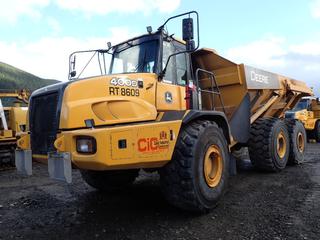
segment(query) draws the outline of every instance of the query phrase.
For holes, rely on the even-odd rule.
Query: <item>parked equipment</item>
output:
[[[25,131],[26,126],[27,112],[27,108],[29,93],[25,90],[17,91],[4,89],[6,90],[0,90],[0,169],[14,166],[14,153],[16,146],[16,142],[18,137],[21,132]]]
[[[294,119],[298,120],[303,123],[304,126],[307,132],[308,139],[313,139],[317,142],[320,142],[320,103],[319,98],[313,97],[303,97],[292,110],[286,112],[285,117],[288,119]]]
[[[153,169],[160,173],[162,190],[169,202],[177,207],[191,211],[202,212],[212,209],[217,203],[225,191],[230,173],[234,173],[235,161],[231,154],[233,150],[248,145],[252,162],[256,168],[269,171],[279,171],[285,167],[288,161],[299,162],[303,157],[305,142],[305,132],[298,121],[288,123],[282,119],[285,112],[293,107],[302,97],[312,94],[311,90],[302,82],[244,65],[234,63],[224,58],[211,49],[203,48],[199,50],[199,26],[198,15],[195,11],[171,17],[154,33],[149,26],[147,34],[129,40],[104,50],[85,51],[73,53],[70,57],[70,74],[71,81],[46,87],[36,91],[32,94],[29,111],[30,132],[19,140],[16,161],[18,171],[31,174],[32,157],[47,159],[50,177],[71,182],[71,166],[79,168],[84,180],[96,189],[110,190],[126,186],[134,181],[140,169]],[[181,16],[187,16],[183,21],[183,41],[178,40],[164,30],[168,22]],[[197,28],[193,28],[193,20],[189,15],[196,15]],[[89,56],[89,62],[81,62],[83,55]],[[107,67],[107,56],[111,56],[110,70]],[[77,67],[80,62],[84,67],[80,72]],[[194,41],[194,31],[198,37]],[[98,73],[94,72],[96,66]]]

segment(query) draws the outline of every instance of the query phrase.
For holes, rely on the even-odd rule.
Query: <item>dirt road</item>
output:
[[[206,215],[192,215],[178,210],[168,205],[161,195],[156,175],[139,177],[133,187],[120,193],[109,195],[98,192],[85,184],[76,170],[73,174],[73,184],[69,185],[51,180],[47,178],[46,166],[36,165],[33,177],[23,177],[16,175],[15,170],[0,172],[0,239],[143,239],[320,239],[320,144],[309,144],[306,161],[303,165],[288,167],[280,173],[276,174],[259,173],[253,170],[249,164],[244,164],[238,175],[231,178],[229,190],[218,207]]]

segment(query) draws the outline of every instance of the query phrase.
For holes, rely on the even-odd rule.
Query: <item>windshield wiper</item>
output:
[[[136,67],[135,66],[135,71],[133,72],[138,72],[139,68],[141,68],[142,67],[143,69],[146,62],[145,59],[146,61],[146,51],[144,51],[144,53],[143,57],[142,62],[138,63]]]
[[[97,51],[95,51],[91,58],[89,60],[86,64],[85,66],[80,73],[77,78],[78,79],[79,79],[81,75],[87,67],[92,60],[95,55],[96,55]]]

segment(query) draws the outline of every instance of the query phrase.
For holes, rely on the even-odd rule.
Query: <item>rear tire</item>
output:
[[[168,202],[177,207],[186,210],[201,213],[205,212],[215,207],[220,199],[223,195],[226,189],[229,176],[229,155],[227,143],[224,135],[221,129],[215,123],[208,121],[197,121],[189,124],[181,129],[174,151],[172,160],[160,170],[161,184],[162,190]]]
[[[314,131],[314,135],[316,142],[320,143],[320,121],[318,120],[315,125],[315,129],[312,131]]]
[[[139,170],[135,169],[131,170],[118,170],[104,171],[84,170],[80,170],[83,180],[89,185],[96,189],[103,191],[111,192],[124,188],[133,183],[135,179],[138,175]]]
[[[306,147],[307,141],[307,137],[305,129],[302,123],[299,121],[292,119],[286,119],[285,122],[287,126],[289,134],[290,148],[288,162],[289,165],[299,164],[303,162],[304,160],[304,155]]]
[[[273,118],[262,118],[257,120],[253,123],[251,127],[249,143],[248,145],[250,158],[253,165],[256,169],[265,171],[276,172],[280,171],[285,168],[288,160],[289,154],[289,137],[287,128],[285,123],[279,119]]]

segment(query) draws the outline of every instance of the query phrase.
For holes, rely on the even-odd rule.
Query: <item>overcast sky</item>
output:
[[[213,0],[88,0],[0,0],[0,61],[10,64],[44,78],[51,78],[66,81],[68,69],[68,57],[71,52],[77,50],[105,48],[108,41],[115,43],[145,32],[145,26],[150,25],[155,29],[168,18],[172,15],[191,10],[197,10],[200,14],[201,47],[215,48],[220,54],[238,63],[244,63],[305,81],[311,86],[315,87],[316,92],[320,94],[320,0],[271,0],[267,1],[247,0],[238,1],[230,0],[219,1]],[[168,29],[172,33],[176,32],[180,35],[180,22]]]

